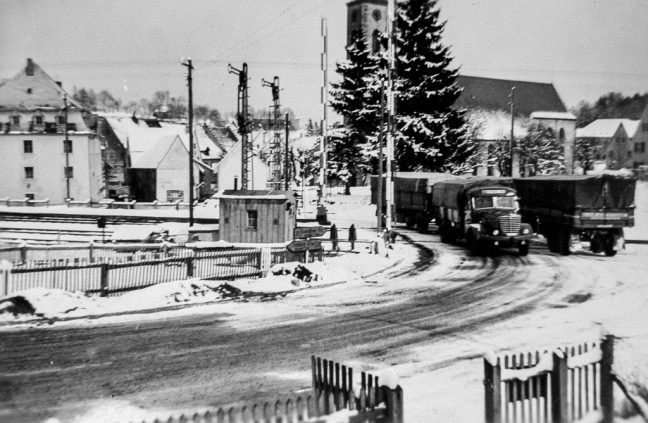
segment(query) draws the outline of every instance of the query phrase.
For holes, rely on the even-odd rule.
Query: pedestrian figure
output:
[[[352,224],[349,229],[349,233],[348,238],[351,245],[351,251],[354,251],[355,241],[357,240],[356,229],[354,225],[355,224]]]
[[[389,232],[388,228],[385,228],[383,231],[382,236],[384,244],[385,250],[385,256],[388,257],[389,257],[389,252],[388,247],[389,249],[389,243],[390,239],[389,236]]]
[[[336,252],[340,251],[339,250],[338,243],[338,237],[337,228],[335,224],[332,224],[332,225],[330,229],[330,238],[332,245],[332,250]]]

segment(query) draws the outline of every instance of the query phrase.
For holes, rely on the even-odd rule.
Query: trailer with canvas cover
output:
[[[396,172],[394,179],[394,214],[396,222],[404,223],[409,227],[416,227],[419,232],[425,232],[430,222],[434,217],[431,213],[431,195],[432,185],[436,182],[453,178],[452,175],[442,173],[426,172]],[[378,180],[378,176],[371,176],[371,204],[377,204]],[[383,177],[382,193],[383,193],[383,212],[384,214],[385,184],[386,178]]]
[[[488,178],[464,177],[435,183],[432,188],[431,206],[438,224],[441,241],[445,243],[451,243],[459,239],[464,239],[471,250],[477,253],[484,252],[492,248],[516,247],[521,255],[527,255],[529,251],[529,244],[534,235],[531,226],[521,222],[521,217],[518,213],[518,204],[517,193],[510,178]]]
[[[545,236],[549,250],[565,255],[569,254],[574,243],[580,241],[588,243],[591,251],[595,253],[603,252],[608,256],[613,256],[624,247],[623,227],[634,227],[635,189],[637,180],[632,177],[606,174],[600,175],[572,175],[540,176],[525,178],[517,178],[513,181],[521,197],[521,213],[524,221],[533,225],[537,232]]]

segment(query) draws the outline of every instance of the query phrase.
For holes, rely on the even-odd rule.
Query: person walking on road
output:
[[[330,238],[332,245],[332,250],[336,252],[339,252],[338,241],[338,235],[337,228],[335,224],[332,224],[331,228],[330,229]]]
[[[354,251],[355,245],[355,241],[357,240],[356,229],[354,225],[355,224],[351,224],[349,231],[348,239],[351,245],[351,251]]]

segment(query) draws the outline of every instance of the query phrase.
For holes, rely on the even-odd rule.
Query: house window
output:
[[[61,115],[57,116],[57,124],[60,125],[64,125],[65,123],[65,116]]]
[[[73,151],[72,140],[65,140],[63,141],[64,153],[72,153]]]
[[[643,124],[642,122],[642,131],[644,132],[648,132],[648,122],[644,122]]]
[[[42,125],[43,123],[43,116],[37,115],[38,116],[34,116],[34,124],[37,125]]]
[[[372,53],[374,53],[374,54],[379,52],[381,47],[380,42],[380,33],[378,30],[374,30],[372,36]]]
[[[34,168],[32,167],[26,167],[24,168],[25,174],[25,179],[33,179],[34,177]]]
[[[33,153],[33,141],[31,140],[24,140],[23,143],[23,147],[24,153]]]
[[[34,200],[35,198],[35,194],[33,193],[26,193],[25,195],[25,199],[30,200]]]
[[[632,152],[628,151],[627,152],[627,157],[629,160],[632,156]]]
[[[64,167],[64,176],[67,178],[73,178],[74,176],[73,167],[71,166],[67,167]]]
[[[31,88],[27,88],[26,92],[28,93],[26,94],[32,94],[32,90]]]
[[[247,210],[247,228],[250,229],[257,229],[258,221],[258,215],[257,210]]]
[[[634,148],[634,152],[637,153],[644,153],[645,151],[645,143],[641,142],[643,143],[635,143]]]
[[[19,115],[15,115],[11,117],[11,124],[14,125],[19,125],[20,123],[20,117]]]

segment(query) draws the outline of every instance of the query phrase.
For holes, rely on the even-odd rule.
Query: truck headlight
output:
[[[494,236],[500,235],[499,234],[499,230],[495,229],[495,231],[494,229],[492,233],[493,235]]]
[[[530,233],[530,232],[529,228],[524,228],[522,231],[523,234],[525,235]]]

